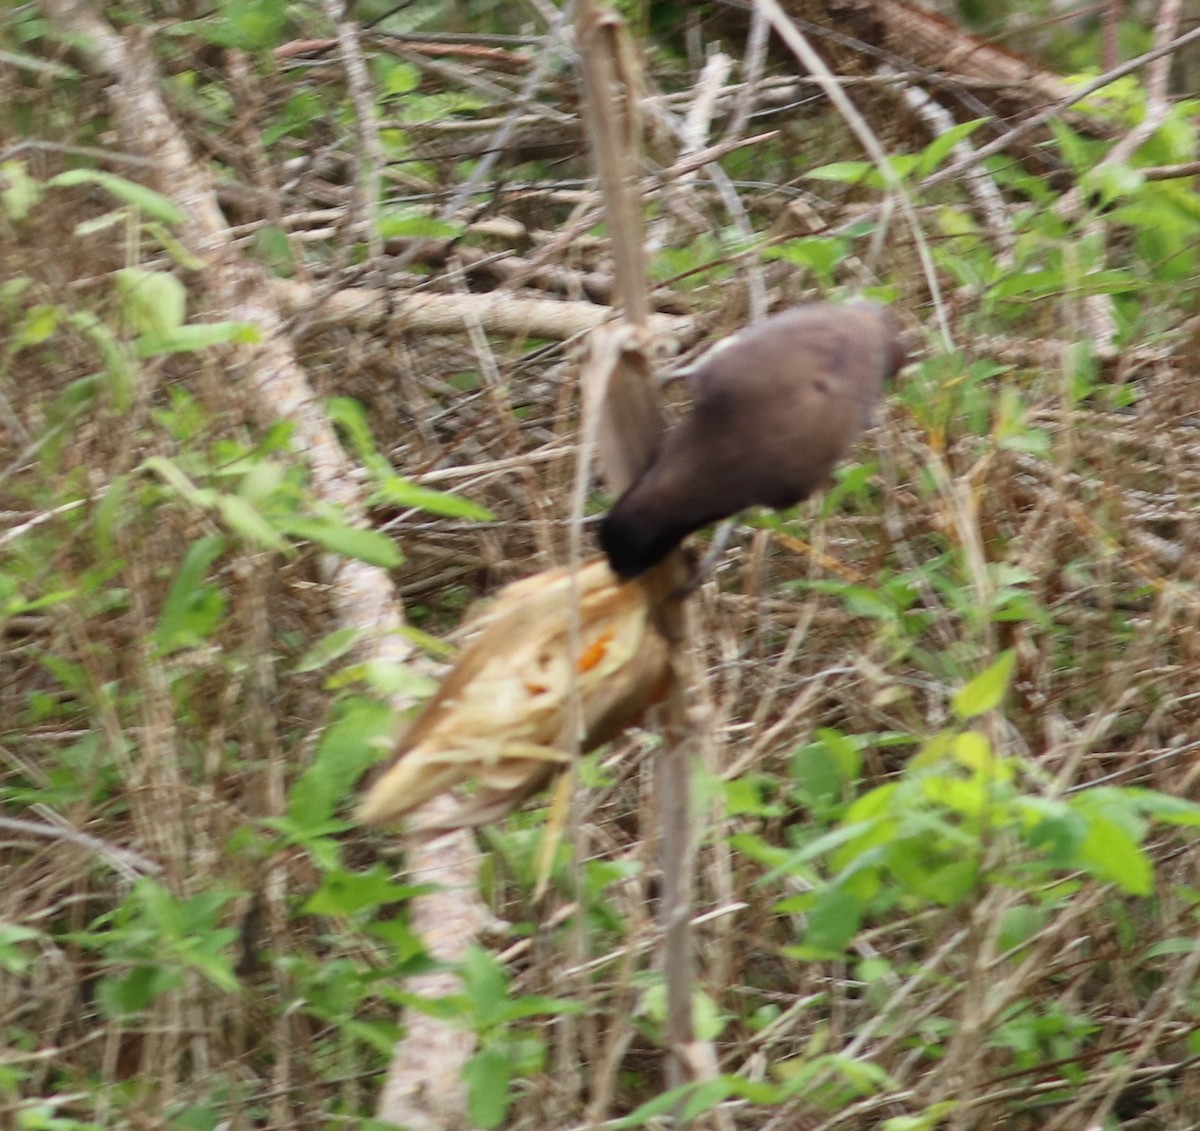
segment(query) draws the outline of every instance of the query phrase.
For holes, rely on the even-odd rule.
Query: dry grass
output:
[[[879,1092],[834,1102],[829,1082],[771,1111],[733,1105],[724,1114],[737,1127],[865,1129],[951,1099],[957,1128],[1200,1127],[1196,989],[1194,837],[1154,830],[1155,896],[1136,899],[1078,875],[1070,892],[993,883],[948,909],[901,898],[864,926],[847,961],[799,961],[783,952],[803,935],[801,919],[774,909],[801,881],[773,876],[729,845],[735,833],[786,846],[804,811],[725,812],[715,782],[733,776],[786,798],[790,755],[823,727],[865,737],[862,790],[894,779],[920,741],[948,724],[950,696],[999,649],[1015,648],[1019,660],[1008,711],[991,733],[1035,792],[1062,797],[1098,784],[1141,786],[1200,802],[1200,613],[1192,555],[1200,549],[1195,330],[1175,306],[1154,310],[1138,346],[1103,364],[1090,397],[1075,401],[1069,349],[1088,313],[1070,292],[1042,299],[1022,323],[962,292],[950,320],[964,362],[939,385],[905,377],[859,454],[878,465],[868,485],[825,516],[819,502],[778,529],[743,528],[698,599],[716,763],[708,768],[696,901],[700,984],[729,1019],[717,1043],[721,1070],[769,1079],[776,1066],[826,1050],[874,1064],[889,1077]],[[189,1107],[214,1111],[234,1129],[355,1122],[372,1107],[382,1053],[348,1030],[349,1019],[386,1027],[396,1008],[363,974],[395,964],[390,948],[350,919],[304,912],[323,875],[309,852],[270,829],[338,703],[337,689],[294,662],[336,624],[313,548],[285,561],[232,538],[211,569],[226,615],[198,646],[165,655],[153,642],[158,617],[189,543],[229,533],[215,517],[167,498],[136,470],[149,455],[185,460],[259,435],[236,384],[208,354],[139,362],[127,411],[103,396],[55,433],[64,393],[97,368],[94,339],[63,320],[51,341],[10,356],[0,394],[0,595],[67,594],[0,620],[0,790],[6,814],[97,839],[0,829],[0,926],[36,933],[0,943],[0,983],[0,1122],[44,1096],[60,1114],[112,1127],[159,1127]],[[406,553],[395,580],[412,624],[441,635],[474,597],[565,559],[577,420],[569,342],[323,327],[297,319],[291,341],[320,395],[356,397],[366,408],[379,448],[402,474],[489,506],[495,522],[463,522],[380,508],[370,516]],[[486,894],[501,921],[540,924],[532,938],[502,937],[493,948],[512,976],[511,992],[585,995],[587,1014],[571,1028],[549,1028],[550,1061],[519,1086],[512,1126],[570,1126],[624,1112],[658,1090],[659,1055],[638,1012],[655,952],[656,846],[650,734],[633,733],[600,759],[603,777],[579,803],[590,859],[640,866],[604,891],[584,941],[569,935],[570,884],[546,907],[529,901],[530,815],[484,834]],[[395,241],[388,251],[410,261],[386,280],[400,291],[600,294],[608,271],[577,146],[558,169],[519,164],[482,189],[460,248]],[[340,227],[355,161],[329,68],[308,89],[324,108],[304,135],[263,146],[258,118],[231,134],[181,97],[177,111],[196,153],[212,153],[243,187],[226,191],[247,251],[272,217],[314,283],[351,286],[354,233]],[[0,240],[0,278],[28,278],[20,310],[43,304],[119,323],[110,273],[157,254],[131,244],[123,227],[66,235],[112,205],[96,190],[56,190]],[[714,247],[713,262],[691,261],[655,292],[658,309],[693,318],[708,340],[744,321],[756,272],[773,307],[817,295],[813,279],[792,267],[722,250],[729,202],[702,178],[684,191],[657,183],[652,238],[674,249]],[[780,206],[800,169],[847,156],[839,124],[815,111],[737,158],[736,198],[755,231],[782,234],[799,220],[835,227],[862,205],[866,189]],[[487,96],[493,122],[514,109],[576,141],[567,79],[548,79],[522,103],[520,73],[417,57],[425,94]],[[41,142],[93,141],[104,129],[101,93],[19,76],[5,78],[4,100]],[[839,286],[891,286],[920,358],[938,355],[914,248],[898,228],[879,257],[839,264]],[[203,936],[236,966],[236,988],[217,985],[195,963],[144,1007],[118,1019],[98,994],[115,972],[166,964]],[[796,584],[837,581],[879,586],[910,570],[925,628],[909,640],[889,621],[849,613],[839,594]],[[438,202],[465,171],[433,147],[417,166],[389,168],[388,194]],[[1014,387],[1049,447],[1030,454],[997,443],[999,388]],[[130,895],[149,865],[178,900],[228,897],[188,926]],[[990,621],[997,562],[1011,568],[1035,617]],[[241,77],[260,107],[276,106],[302,85],[289,70]],[[1036,905],[1041,925],[1016,953],[1002,947],[998,926],[1016,905]],[[364,868],[391,851],[387,838],[349,832],[338,838],[345,865]],[[891,153],[922,146],[901,115],[874,124]],[[1004,355],[1013,366],[970,392],[969,361]],[[38,179],[66,167],[64,155],[47,148],[23,154]],[[182,394],[201,405],[196,431],[183,432]],[[669,166],[675,145],[657,134],[652,157]],[[1123,383],[1133,392],[1128,409],[1109,397]],[[230,76],[200,70],[214,91]],[[294,174],[285,160],[320,157]],[[432,117],[412,138],[440,132]]]

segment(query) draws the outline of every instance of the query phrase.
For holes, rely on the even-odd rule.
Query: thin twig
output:
[[[382,237],[378,220],[382,174],[386,158],[379,135],[374,94],[368,76],[355,23],[343,14],[346,8],[340,0],[322,0],[326,17],[335,26],[340,58],[346,75],[347,89],[354,108],[359,151],[353,199],[350,211],[350,227],[358,229],[367,246],[369,261],[377,265],[382,257]]]
[[[837,83],[827,65],[795,24],[783,11],[776,0],[754,0],[788,47],[808,71],[821,81],[822,89],[866,151],[890,190],[909,224],[930,294],[942,341],[947,349],[952,348],[953,342],[936,270],[908,189],[895,173],[879,140]],[[880,230],[886,227],[886,218],[890,205],[886,202],[881,210],[885,220]]]
[[[1193,30],[1107,71],[1096,79],[1073,91],[1070,95],[1008,130],[1001,136],[975,150],[971,156],[948,164],[918,183],[917,190],[924,190],[951,181],[988,158],[1007,149],[1015,142],[1035,131],[1074,105],[1096,93],[1117,80],[1200,39],[1200,26]]]
[[[0,816],[0,828],[11,832],[70,842],[79,846],[104,860],[129,879],[136,878],[137,874],[155,875],[162,872],[161,865],[129,849],[115,846],[101,839],[82,832],[66,824],[49,824]]]

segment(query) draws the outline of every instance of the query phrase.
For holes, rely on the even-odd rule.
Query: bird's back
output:
[[[749,328],[713,349],[688,379],[694,407],[667,435],[656,461],[616,504],[601,528],[601,543],[618,573],[632,577],[665,556],[687,533],[753,505],[789,507],[821,487],[865,426],[885,380],[904,363],[902,344],[885,309],[869,303],[842,307],[815,304],[786,311]]]

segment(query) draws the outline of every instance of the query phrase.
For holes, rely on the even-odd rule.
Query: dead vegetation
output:
[[[359,1123],[374,1109],[404,990],[427,970],[403,909],[414,862],[397,860],[393,838],[345,826],[360,770],[398,728],[381,699],[428,693],[426,645],[399,634],[391,676],[301,659],[352,615],[364,633],[394,594],[394,623],[448,636],[470,601],[568,558],[578,433],[577,356],[584,334],[609,315],[615,286],[583,139],[567,21],[536,4],[514,40],[368,36],[339,46],[329,27],[281,29],[273,67],[202,38],[148,36],[186,163],[221,213],[161,178],[162,150],[115,146],[114,73],[17,12],[5,36],[30,62],[4,75],[6,208],[0,242],[5,366],[0,372],[0,992],[0,1112],[18,1128],[48,1112],[76,1127],[303,1127]],[[865,1129],[925,1113],[928,1127],[1179,1129],[1199,1125],[1195,831],[1159,823],[1136,831],[1154,880],[1144,896],[1077,867],[1046,868],[1012,827],[983,837],[980,882],[958,899],[922,898],[891,877],[839,957],[797,955],[811,927],[802,898],[829,863],[788,866],[788,853],[840,818],[796,784],[831,731],[856,747],[858,774],[834,784],[840,802],[898,782],[923,744],[955,727],[952,696],[1005,649],[1016,653],[1007,707],[980,725],[1024,793],[1050,805],[1105,787],[1139,787],[1200,803],[1200,638],[1195,273],[1199,228],[1184,204],[1134,198],[1141,215],[1059,203],[1008,147],[980,185],[930,169],[908,177],[915,229],[866,177],[814,182],[803,174],[862,151],[788,53],[752,25],[721,23],[724,50],[744,53],[723,76],[671,39],[646,46],[644,201],[664,371],[769,307],[868,289],[893,299],[917,356],[829,503],[739,525],[718,568],[694,597],[712,763],[700,768],[694,940],[719,1072],[797,1085],[767,1105],[734,1096],[705,1117],[723,1127]],[[582,1004],[528,1030],[546,1043],[541,1059],[519,1049],[522,1024],[481,1020],[485,963],[440,1066],[492,1049],[515,1075],[509,1127],[580,1126],[625,1114],[660,1092],[658,804],[650,729],[631,732],[589,762],[573,812],[575,864],[559,868],[549,900],[533,901],[536,808],[465,842],[496,932],[487,940],[508,1001],[549,994]],[[277,492],[311,501],[344,476],[344,506],[396,541],[405,559],[365,596],[314,541],[271,550],[237,508],[199,501],[153,473],[154,459],[274,520]],[[113,279],[130,266],[174,273],[196,321],[271,315],[275,371],[300,382],[276,402],[260,383],[261,357],[239,346],[137,357],[138,324]],[[901,90],[940,91],[890,33],[859,71],[870,128],[888,154],[923,153],[938,133]],[[185,256],[160,229],[121,213],[102,184],[49,187],[19,216],[12,191],[82,164],[156,187],[189,212]],[[370,490],[369,461],[343,420],[338,445],[320,406],[335,396],[360,402],[377,452],[410,482],[487,507],[490,520],[434,514]],[[1163,72],[1143,72],[1147,119],[1163,124],[1177,102]],[[458,1076],[433,1063],[425,1085],[458,1105]],[[995,140],[1047,109],[1006,103]],[[1178,7],[1161,5],[1159,46],[1180,38]],[[1036,271],[1059,273],[1024,293],[1009,284]],[[940,305],[920,255],[932,244]],[[970,105],[996,106],[972,74]],[[64,20],[88,9],[66,2],[44,7]],[[596,485],[583,537],[607,498]],[[461,1117],[432,1104],[431,1127]],[[702,18],[688,34],[716,47]],[[875,235],[837,235],[868,219]]]

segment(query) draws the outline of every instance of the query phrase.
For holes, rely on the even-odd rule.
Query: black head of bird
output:
[[[901,337],[886,307],[864,302],[846,305],[812,304],[789,309],[744,330],[709,352],[688,379],[694,405],[667,434],[653,463],[618,500],[600,525],[600,542],[615,573],[625,579],[638,576],[665,558],[689,533],[757,504],[779,509],[792,506],[823,486],[865,427],[885,382],[908,360]]]

